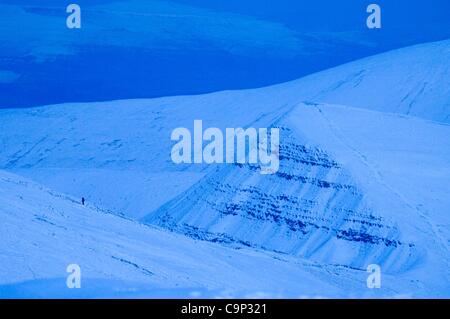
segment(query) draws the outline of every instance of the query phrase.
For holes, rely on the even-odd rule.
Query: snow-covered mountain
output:
[[[255,165],[233,165],[220,167],[207,175],[187,191],[143,219],[147,223],[159,225],[198,238],[230,244],[237,244],[296,255],[322,263],[344,265],[361,269],[372,263],[381,264],[385,272],[392,273],[414,272],[426,269],[439,269],[440,275],[436,282],[450,282],[449,266],[450,187],[446,184],[450,177],[450,126],[413,118],[337,106],[313,104],[301,104],[273,125],[281,127],[280,169],[275,175],[263,176]]]
[[[83,206],[74,199],[18,176],[0,170],[1,221],[0,226],[0,298],[29,297],[65,298],[78,297],[192,297],[295,297],[318,296],[329,297],[358,295],[373,296],[396,295],[400,293],[393,283],[398,281],[394,277],[383,292],[366,289],[366,272],[330,265],[320,265],[304,260],[274,253],[259,252],[249,249],[230,249],[217,244],[197,241],[106,213],[94,206]],[[81,289],[68,289],[66,285],[66,267],[72,263],[81,267]]]
[[[177,127],[192,127],[193,119],[202,119],[205,126],[213,126],[221,128],[255,125],[268,125],[283,114],[303,101],[324,102],[371,108],[394,113],[409,113],[447,123],[450,112],[449,58],[450,40],[401,49],[358,61],[296,81],[267,88],[239,91],[227,91],[197,96],[186,96],[141,100],[129,100],[99,103],[55,105],[28,109],[0,110],[0,168],[12,170],[57,189],[80,197],[84,196],[105,208],[136,218],[141,218],[185,190],[203,176],[203,169],[196,166],[182,167],[173,165],[169,157],[171,145],[170,132]],[[156,183],[159,191],[153,191]]]
[[[87,198],[89,204],[113,213],[217,244],[200,243],[179,235],[163,235],[199,245],[216,249],[243,248],[256,254],[280,254],[291,261],[306,260],[327,273],[333,271],[340,280],[324,275],[326,283],[336,282],[349,292],[362,297],[366,292],[356,291],[340,282],[344,275],[334,269],[349,269],[363,274],[368,264],[378,263],[390,280],[388,295],[409,293],[414,288],[418,295],[449,296],[450,196],[450,126],[450,40],[401,49],[351,63],[292,82],[255,90],[227,91],[204,95],[82,104],[65,104],[26,109],[0,110],[0,168],[36,181],[58,192]],[[194,119],[201,119],[206,127],[279,127],[281,131],[280,148],[280,169],[277,174],[262,176],[252,165],[175,165],[171,160],[171,131],[178,127],[192,128]],[[17,218],[11,225],[19,226],[22,222]],[[51,197],[43,205],[53,202]]]

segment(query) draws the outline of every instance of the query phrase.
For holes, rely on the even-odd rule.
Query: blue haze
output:
[[[280,0],[275,2],[270,0],[189,0],[163,1],[164,5],[156,4],[171,15],[200,12],[201,19],[208,14],[211,18],[205,30],[214,25],[216,16],[237,26],[216,37],[215,31],[200,30],[204,20],[183,19],[181,29],[187,40],[177,34],[175,41],[170,40],[171,34],[177,31],[177,21],[153,32],[155,21],[141,22],[128,29],[129,22],[120,13],[90,16],[89,9],[96,5],[110,6],[116,2],[125,2],[130,5],[120,10],[140,12],[139,1],[77,0],[83,10],[81,30],[68,30],[65,25],[65,2],[45,0],[38,2],[3,0],[0,9],[19,5],[28,15],[17,14],[13,23],[0,26],[0,107],[25,107],[65,102],[76,102],[206,93],[219,90],[253,88],[287,81],[363,57],[414,44],[450,38],[450,2],[445,0],[425,1],[420,0],[376,1],[382,8],[383,29],[379,30],[367,30],[365,23],[367,16],[365,9],[370,1],[352,0],[335,1],[327,0],[310,1]],[[246,42],[247,37],[267,25],[268,31],[264,40],[265,28],[254,42]],[[286,38],[280,37],[277,25],[285,29]],[[90,30],[97,25],[101,26],[94,32]]]

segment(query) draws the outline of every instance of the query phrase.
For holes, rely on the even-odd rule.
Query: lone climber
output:
[[[85,199],[86,198],[82,197],[81,202],[84,207],[85,204]]]

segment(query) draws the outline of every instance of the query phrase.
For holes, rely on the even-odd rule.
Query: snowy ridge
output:
[[[281,129],[280,160],[280,169],[274,176],[258,176],[259,167],[248,165],[229,165],[208,174],[193,187],[156,211],[149,214],[143,221],[183,233],[192,237],[221,242],[261,248],[300,256],[323,263],[342,264],[361,269],[372,263],[383,264],[385,271],[404,271],[416,263],[420,255],[415,244],[402,239],[395,221],[384,217],[383,212],[374,211],[348,171],[324,151],[314,146],[308,146],[308,141],[297,138],[292,130],[286,126],[286,121],[282,120],[273,124]]]
[[[29,109],[0,110],[0,167],[18,173],[56,189],[79,197],[84,196],[106,209],[135,218],[141,218],[189,188],[204,175],[203,168],[197,166],[181,167],[173,164],[169,157],[171,145],[170,132],[177,127],[191,127],[194,119],[202,119],[205,125],[212,127],[267,126],[290,109],[303,101],[324,102],[369,108],[391,113],[409,113],[416,116],[448,123],[450,108],[449,60],[450,40],[405,48],[357,61],[295,81],[270,87],[252,90],[218,92],[206,95],[173,97],[144,100],[130,100],[96,103],[54,105]],[[425,82],[424,88],[417,97],[413,93]],[[163,192],[154,191],[155,183],[164,188]],[[351,74],[362,73],[359,82]]]
[[[99,103],[54,105],[28,109],[0,110],[0,168],[24,177],[0,171],[1,215],[0,283],[5,284],[3,294],[35,292],[40,282],[52,284],[65,275],[65,266],[76,261],[87,266],[88,279],[119,282],[119,288],[133,281],[155,290],[144,292],[145,296],[164,291],[186,294],[189,286],[203,291],[231,290],[240,296],[256,293],[247,291],[247,286],[276,297],[303,294],[346,296],[388,295],[449,296],[450,268],[450,129],[449,40],[397,50],[351,63],[292,82],[254,90],[216,92],[212,94]],[[192,127],[194,119],[201,119],[207,127],[277,127],[281,128],[280,169],[277,174],[262,176],[253,165],[175,165],[170,158],[170,132],[177,127]],[[381,264],[386,279],[380,292],[369,291],[365,286],[366,268],[369,263]],[[86,197],[90,207],[80,207],[73,198]],[[127,218],[99,213],[96,208]]]
[[[397,50],[357,61],[292,82],[255,90],[227,91],[204,95],[173,97],[144,100],[130,100],[96,103],[54,105],[29,109],[0,110],[0,168],[16,172],[54,188],[79,197],[84,196],[101,206],[115,212],[120,212],[133,218],[141,218],[187,189],[204,175],[204,169],[197,166],[176,166],[170,160],[170,132],[177,127],[191,127],[194,119],[202,119],[205,126],[222,128],[254,125],[264,127],[274,122],[277,118],[302,101],[325,102],[376,109],[392,113],[408,113],[405,103],[412,103],[410,114],[421,117],[445,122],[450,113],[450,86],[448,77],[450,40]],[[421,83],[427,83],[419,97],[412,94]],[[351,75],[365,70],[360,81],[355,83]],[[164,192],[153,191],[155,183],[164,188]]]
[[[280,168],[277,174],[263,177],[258,173],[259,168],[248,165],[232,165],[218,168],[208,174],[194,186],[143,219],[145,223],[155,224],[193,237],[234,246],[245,246],[300,256],[320,263],[344,265],[363,270],[369,263],[377,263],[388,273],[405,273],[412,278],[425,278],[448,291],[449,264],[450,217],[448,213],[450,188],[447,181],[450,177],[449,165],[450,161],[450,126],[407,117],[339,106],[304,103],[295,108],[274,124],[281,129]],[[428,268],[439,269],[435,276],[426,273]],[[399,147],[388,143],[394,141]],[[411,138],[412,130],[416,135]]]
[[[286,92],[293,91],[304,100],[326,103],[344,105],[392,113],[404,114],[446,123],[450,123],[450,60],[450,39],[438,42],[422,44],[391,51],[356,61],[321,72],[281,85]]]

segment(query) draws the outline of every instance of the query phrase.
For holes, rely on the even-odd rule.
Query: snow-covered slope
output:
[[[418,284],[419,294],[445,296],[450,294],[449,254],[450,238],[449,230],[450,190],[447,182],[450,176],[450,132],[448,124],[450,111],[449,58],[450,40],[407,48],[361,60],[289,83],[255,90],[221,92],[205,95],[100,103],[55,105],[29,109],[0,110],[0,168],[25,176],[60,192],[87,198],[88,202],[116,214],[153,224],[193,237],[271,254],[282,253],[288,258],[303,258],[322,266],[364,269],[370,263],[380,264],[385,273],[394,275],[404,282],[396,285],[404,292],[405,282]],[[251,166],[174,165],[170,158],[172,130],[178,127],[192,128],[194,119],[202,119],[204,127],[261,127],[276,126],[281,128],[280,169],[277,174],[262,176]],[[344,106],[318,104],[322,101],[350,105]],[[359,110],[349,106],[365,107],[373,110]]]
[[[412,272],[424,275],[427,283],[444,284],[441,288],[449,290],[450,190],[448,183],[450,176],[450,126],[412,118],[344,107],[303,103],[274,124],[281,128],[280,169],[275,175],[261,176],[257,167],[250,165],[240,165],[220,167],[209,173],[193,187],[146,217],[145,222],[162,226],[191,236],[217,242],[255,247],[301,256],[318,262],[339,264],[359,268],[371,263],[380,264],[385,272],[394,273]],[[434,269],[439,275],[427,275],[428,269]]]
[[[0,170],[0,197],[2,201],[0,208],[0,298],[29,297],[194,297],[234,296],[239,297],[281,297],[322,296],[333,297],[357,295],[362,296],[382,296],[408,293],[408,283],[401,289],[393,288],[394,277],[382,292],[366,289],[366,272],[328,265],[320,265],[283,255],[258,252],[247,249],[236,250],[214,244],[192,240],[183,236],[169,233],[106,213],[93,206],[84,207],[68,196],[60,194],[28,180]],[[66,285],[68,264],[78,264],[81,269],[81,289],[68,289]]]
[[[386,112],[410,115],[441,122],[450,123],[450,39],[440,42],[428,43],[404,48],[373,56],[305,77],[299,80],[282,85],[287,92],[299,90],[297,94],[311,101],[352,106]]]
[[[83,196],[109,210],[135,218],[141,218],[191,186],[203,176],[204,167],[173,165],[170,160],[170,132],[177,127],[192,127],[194,119],[203,119],[204,126],[227,127],[267,125],[303,101],[321,101],[375,109],[395,113],[406,113],[448,123],[450,112],[450,92],[449,61],[450,40],[401,49],[351,63],[292,82],[262,89],[238,91],[229,91],[197,96],[185,96],[144,100],[134,100],[99,103],[54,105],[30,109],[0,110],[0,168],[14,171],[41,182],[51,187],[79,197]]]
[[[223,92],[202,96],[188,96],[147,100],[119,101],[107,103],[73,104],[58,105],[27,109],[0,110],[0,168],[16,172],[56,189],[79,197],[83,196],[99,205],[117,213],[123,213],[132,218],[141,218],[184,190],[203,176],[205,167],[176,165],[172,163],[170,156],[172,145],[170,138],[172,130],[178,127],[192,127],[194,119],[202,119],[205,126],[228,127],[246,126],[258,119],[262,126],[270,122],[289,108],[289,104],[280,104],[278,99],[265,94],[247,95],[247,92]]]

